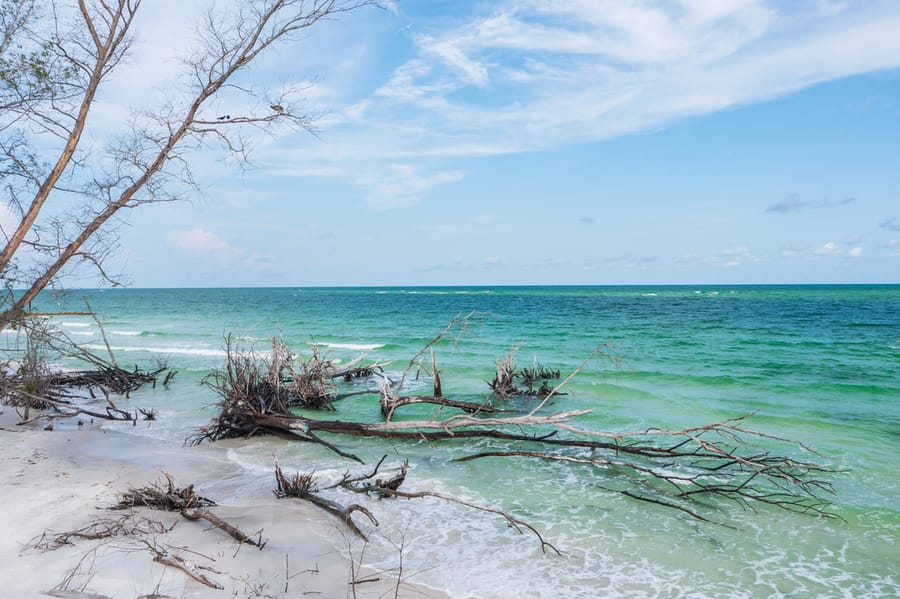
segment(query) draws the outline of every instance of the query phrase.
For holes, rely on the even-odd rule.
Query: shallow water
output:
[[[390,467],[409,459],[408,490],[433,490],[504,509],[531,523],[566,555],[544,555],[532,536],[519,534],[498,518],[430,499],[410,502],[368,500],[381,523],[366,554],[374,566],[395,567],[402,546],[405,570],[414,581],[441,588],[458,597],[734,596],[898,596],[898,462],[900,451],[900,286],[724,286],[720,287],[644,287],[108,290],[71,293],[68,298],[42,296],[41,308],[78,310],[84,294],[103,318],[109,341],[122,365],[164,359],[179,373],[169,389],[146,389],[132,396],[131,405],[156,408],[160,419],[151,426],[119,427],[127,432],[178,444],[213,416],[215,397],[199,380],[223,362],[225,334],[264,351],[270,335],[279,336],[302,355],[313,342],[330,358],[346,361],[364,352],[373,360],[392,362],[387,371],[397,378],[412,356],[456,315],[478,310],[485,314],[467,335],[436,347],[446,396],[477,401],[486,398],[495,360],[519,343],[518,364],[542,363],[568,374],[598,345],[610,341],[606,359],[593,361],[555,402],[551,409],[591,409],[578,425],[613,432],[647,427],[682,428],[757,412],[749,424],[770,434],[796,439],[827,455],[823,460],[794,447],[796,455],[847,471],[833,477],[835,511],[846,521],[826,520],[759,507],[756,512],[716,503],[701,509],[722,525],[698,522],[677,511],[629,499],[615,491],[623,478],[604,469],[510,458],[458,463],[449,460],[467,450],[461,443],[442,445],[331,438],[371,464],[387,453]],[[222,442],[235,473],[219,489],[240,504],[271,493],[273,454],[287,470],[315,470],[323,482],[337,478],[353,464],[319,447],[273,439]],[[90,317],[58,316],[57,326],[98,351],[106,350]],[[348,420],[378,419],[377,397],[364,395],[339,402],[337,417]],[[416,406],[403,417],[428,417],[434,410]],[[428,389],[429,382],[420,379],[406,389]],[[333,493],[342,503],[361,500]]]

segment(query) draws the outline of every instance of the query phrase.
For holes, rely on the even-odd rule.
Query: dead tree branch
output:
[[[172,476],[164,472],[165,484],[155,483],[137,489],[133,488],[122,495],[118,504],[110,508],[115,510],[130,509],[137,507],[146,507],[166,511],[179,512],[186,520],[206,520],[239,542],[255,546],[262,550],[266,543],[261,536],[257,539],[253,539],[234,526],[224,521],[206,508],[216,505],[213,501],[196,493],[192,485],[182,488],[176,487]]]
[[[609,344],[601,344],[547,394],[541,388],[542,401],[525,413],[507,414],[497,408],[438,396],[440,381],[435,381],[435,396],[396,396],[388,380],[382,380],[380,398],[383,422],[357,422],[313,418],[292,413],[283,402],[258,403],[244,393],[223,393],[222,414],[208,427],[202,428],[188,440],[193,443],[231,437],[270,433],[285,439],[322,444],[330,450],[362,463],[358,456],[347,453],[323,436],[351,436],[434,443],[453,442],[464,451],[469,441],[488,439],[505,441],[503,447],[455,458],[464,461],[494,457],[519,458],[593,466],[618,483],[636,485],[636,489],[616,490],[631,498],[674,508],[705,522],[713,519],[704,514],[714,503],[693,501],[700,498],[719,498],[751,510],[763,505],[794,512],[839,518],[825,497],[834,492],[829,479],[836,471],[820,464],[791,457],[789,451],[805,445],[743,427],[743,417],[675,431],[652,428],[626,432],[585,430],[576,423],[591,410],[542,411],[551,399],[598,356],[613,361],[606,353]],[[521,379],[532,392],[536,381],[560,377],[559,372],[536,364],[520,371],[514,365],[515,348],[497,364],[494,392],[529,394],[517,388],[514,381]],[[401,388],[406,375],[425,351],[441,339],[462,333],[470,324],[471,314],[455,318],[413,358],[396,389]],[[399,421],[391,419],[398,406],[429,403],[441,408],[430,419]],[[243,371],[259,367],[241,354],[230,360],[224,375],[244,380]],[[350,516],[343,507],[323,503],[322,507],[343,518]],[[464,412],[439,418],[442,408],[455,408]],[[279,478],[281,492],[288,493],[287,479]],[[309,486],[297,493],[318,496]],[[438,372],[433,358],[432,375]]]
[[[378,521],[370,511],[361,505],[355,504],[344,506],[332,500],[320,496],[312,473],[297,473],[291,477],[285,476],[277,462],[275,468],[276,488],[274,492],[278,498],[295,497],[308,501],[337,517],[346,524],[350,530],[364,540],[368,540],[366,535],[359,528],[351,517],[354,512],[359,512],[365,515],[373,525],[378,526]]]
[[[423,346],[421,350],[412,357],[403,373],[399,382],[396,387],[397,394],[402,390],[409,372],[416,364],[418,359],[427,351],[428,351],[438,342],[442,340],[447,339],[455,343],[475,325],[480,320],[486,317],[486,313],[474,310],[464,315],[457,315],[446,325],[444,329]]]

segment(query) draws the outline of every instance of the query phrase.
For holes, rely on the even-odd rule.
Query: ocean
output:
[[[513,445],[481,440],[437,444],[335,437],[327,439],[367,461],[363,468],[318,446],[266,437],[215,443],[234,470],[216,489],[219,503],[253,504],[254,498],[272,500],[274,459],[287,471],[314,471],[322,484],[336,481],[346,471],[363,472],[385,455],[388,469],[409,460],[406,491],[434,491],[507,511],[528,522],[564,554],[543,553],[534,537],[509,528],[504,519],[432,498],[412,501],[365,499],[381,526],[362,526],[371,533],[364,560],[375,568],[396,568],[402,550],[404,577],[459,597],[900,597],[900,476],[900,285],[846,286],[717,286],[597,287],[114,289],[44,294],[36,304],[42,310],[81,310],[85,296],[103,321],[107,338],[121,365],[148,367],[160,359],[179,372],[168,388],[141,389],[120,407],[156,409],[157,421],[136,426],[113,423],[104,426],[167,444],[180,444],[215,415],[216,397],[200,380],[223,363],[226,334],[245,347],[265,352],[272,336],[280,337],[299,355],[308,356],[314,343],[327,358],[346,362],[360,355],[387,364],[386,373],[396,380],[411,358],[455,317],[478,311],[469,331],[435,346],[445,397],[470,401],[485,401],[496,362],[515,346],[520,367],[538,363],[568,374],[597,346],[605,344],[603,356],[588,364],[544,411],[591,410],[573,422],[581,428],[612,432],[658,428],[680,429],[753,414],[744,426],[811,446],[822,458],[796,445],[780,450],[840,471],[827,475],[837,520],[790,513],[761,504],[748,509],[730,502],[698,500],[696,508],[712,522],[701,522],[680,511],[630,498],[616,491],[629,482],[627,474],[598,466],[508,458],[455,462],[453,457]],[[379,421],[378,395],[361,394],[339,401],[329,419]],[[54,323],[76,340],[102,354],[106,348],[91,317],[60,315]],[[433,417],[435,406],[410,406],[397,413],[400,419]],[[406,392],[430,393],[430,381],[425,376],[406,384]],[[328,496],[344,504],[362,500],[348,492],[328,491]],[[335,523],[335,544],[345,545],[347,534]],[[534,404],[522,399],[512,407],[528,411]],[[353,389],[373,387],[357,380]]]

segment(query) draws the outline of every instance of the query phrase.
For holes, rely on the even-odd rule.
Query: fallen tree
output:
[[[224,438],[269,434],[291,440],[320,444],[345,457],[363,463],[361,458],[340,448],[339,437],[350,436],[434,443],[454,443],[462,454],[452,459],[464,461],[504,458],[574,464],[598,470],[612,482],[611,489],[630,498],[672,508],[703,521],[715,520],[714,502],[699,502],[700,498],[719,498],[747,509],[769,506],[792,512],[839,518],[825,497],[834,492],[828,479],[836,471],[813,461],[791,457],[791,451],[814,452],[803,444],[745,427],[750,414],[697,427],[674,430],[655,428],[622,432],[588,430],[578,426],[578,420],[591,412],[586,409],[549,411],[550,400],[595,357],[605,355],[606,345],[601,345],[583,363],[556,386],[540,394],[538,404],[525,413],[503,413],[489,406],[443,398],[436,380],[434,396],[395,396],[421,351],[412,361],[396,387],[383,380],[379,395],[384,422],[360,422],[308,417],[279,402],[260,403],[224,394],[219,417],[208,427],[203,427],[188,440],[193,443]],[[398,421],[390,418],[398,407],[415,403],[434,403],[441,408],[431,419]],[[560,378],[558,373],[536,365],[522,374],[531,384],[544,377]],[[494,440],[502,443],[497,448],[466,453],[471,441]],[[520,378],[512,360],[513,350],[496,370]],[[449,327],[425,347],[457,329]],[[463,411],[441,418],[443,408]],[[349,519],[349,514],[336,509],[335,513]],[[466,325],[465,319],[455,322],[458,328]],[[439,372],[433,358],[432,374]],[[496,395],[497,379],[490,385]],[[229,362],[229,370],[239,365]]]
[[[277,338],[271,339],[271,352],[264,356],[253,350],[236,346],[230,334],[225,339],[226,369],[213,371],[203,379],[203,383],[223,398],[223,409],[211,434],[217,439],[233,436],[245,436],[247,432],[241,432],[242,414],[248,411],[267,413],[289,413],[296,408],[334,410],[332,403],[350,394],[340,395],[333,379],[351,380],[381,372],[383,365],[376,363],[358,366],[365,356],[361,356],[351,363],[340,368],[332,361],[321,356],[316,345],[311,343],[311,357],[298,361],[296,355]]]
[[[55,418],[69,418],[83,414],[95,418],[111,420],[137,421],[140,414],[150,421],[156,416],[152,410],[127,411],[120,409],[112,399],[113,394],[126,397],[148,383],[155,387],[160,376],[166,372],[162,385],[168,385],[175,373],[163,362],[157,362],[151,369],[142,369],[137,365],[131,370],[124,369],[118,363],[107,341],[103,326],[88,306],[89,311],[78,314],[92,316],[97,324],[109,357],[105,358],[72,341],[66,334],[54,328],[48,318],[54,314],[33,315],[18,322],[17,329],[24,341],[24,347],[17,361],[8,360],[0,366],[0,402],[18,409],[25,423],[31,420],[31,409],[40,411],[38,418],[49,417],[51,424]],[[77,370],[63,370],[53,365],[64,360],[73,360],[88,366]],[[106,404],[102,411],[84,406],[86,399],[96,399],[101,394]],[[15,353],[8,347],[5,352],[9,354]]]

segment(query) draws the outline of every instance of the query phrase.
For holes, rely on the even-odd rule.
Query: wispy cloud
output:
[[[507,264],[500,258],[490,256],[478,261],[465,261],[459,260],[435,264],[420,269],[420,272],[430,273],[451,272],[461,272],[468,273],[476,271],[492,271],[504,268]]]
[[[187,230],[172,230],[167,233],[166,240],[169,246],[181,251],[192,254],[213,255],[229,260],[241,257],[244,254],[242,250],[230,244],[214,233],[198,228]]]
[[[364,201],[373,208],[383,210],[417,204],[432,187],[453,183],[463,178],[464,174],[461,170],[445,171],[428,171],[419,165],[408,163],[392,163],[383,165],[380,170],[370,170],[356,173],[351,176],[352,183],[361,189]]]
[[[839,255],[843,254],[843,251],[839,245],[834,242],[827,242],[815,251],[816,254],[823,255]]]
[[[750,262],[757,262],[761,260],[751,252],[750,248],[746,245],[736,245],[738,246],[729,247],[713,256],[713,263],[721,266],[734,267]]]
[[[897,218],[890,218],[883,221],[879,224],[880,227],[889,231],[900,231],[900,225]]]
[[[294,144],[293,155],[315,173],[327,162],[379,161],[388,173],[386,182],[366,194],[369,204],[383,208],[411,205],[425,196],[431,187],[460,179],[462,172],[422,166],[427,160],[549,149],[576,142],[600,140],[659,127],[675,120],[774,98],[820,82],[900,66],[900,6],[894,3],[844,4],[812,0],[778,5],[761,0],[738,0],[731,2],[621,2],[609,0],[580,0],[554,4],[541,0],[507,0],[480,7],[454,5],[454,18],[421,20],[404,14],[412,52],[375,86],[334,95],[345,99],[345,108],[334,108],[321,132],[328,147],[318,145],[315,155]],[[779,212],[845,204],[853,200],[813,201],[786,198],[768,209]],[[398,162],[425,170],[411,177],[390,172]],[[360,185],[378,184],[381,175],[360,176]]]
[[[583,270],[598,270],[611,267],[630,269],[642,269],[650,266],[658,261],[659,257],[655,255],[636,255],[630,252],[625,252],[620,254],[596,258],[589,258],[584,261],[583,266]]]
[[[669,120],[781,95],[819,81],[899,64],[900,41],[893,40],[900,14],[895,10],[888,14],[843,11],[815,14],[806,5],[775,11],[762,2],[749,0],[740,2],[683,4],[580,1],[563,4],[521,0],[500,5],[491,15],[474,17],[457,29],[418,38],[419,54],[397,70],[398,76],[387,87],[391,98],[414,99],[410,108],[439,109],[450,127],[491,136],[512,132],[522,147],[578,139],[597,139],[657,126]],[[479,64],[479,76],[447,59],[448,54],[466,58],[466,64]],[[459,100],[450,93],[473,84],[484,88]]]
[[[749,246],[740,243],[739,245],[731,246],[713,254],[701,254],[693,253],[682,256],[675,261],[678,265],[694,266],[698,265],[718,267],[734,268],[750,263],[756,263],[764,261],[766,259],[757,255],[753,252]]]
[[[847,248],[842,245],[832,241],[827,242],[819,248],[815,250],[815,254],[823,256],[847,256],[857,258],[863,255],[863,247],[857,246]]]
[[[481,214],[467,220],[460,220],[459,222],[447,224],[428,224],[418,227],[428,234],[429,238],[448,239],[467,237],[472,237],[490,235],[493,231],[493,226],[496,220],[493,215]]]
[[[827,199],[813,200],[804,200],[797,194],[792,194],[775,203],[767,208],[765,212],[782,213],[810,210],[841,206],[852,203],[857,200],[851,197],[840,200],[831,200]]]

